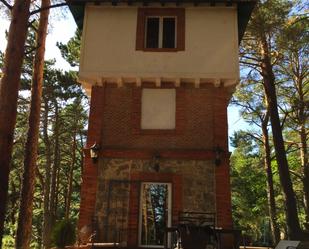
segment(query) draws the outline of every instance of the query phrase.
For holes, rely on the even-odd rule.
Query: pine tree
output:
[[[270,223],[272,234],[272,238],[275,245],[280,241],[280,232],[277,220],[277,209],[275,199],[275,195],[272,169],[271,164],[272,159],[270,142],[269,127],[269,115],[268,104],[263,93],[263,87],[261,81],[255,79],[256,74],[252,73],[246,79],[237,90],[233,98],[233,103],[240,107],[240,112],[245,121],[256,126],[258,130],[247,131],[246,135],[252,139],[256,140],[256,144],[260,147],[261,153],[263,157],[263,161],[266,177],[267,194]],[[263,102],[260,98],[264,98]]]
[[[20,82],[21,68],[23,62],[25,47],[24,48],[28,26],[28,22],[30,11],[30,0],[15,0],[12,10],[12,19],[9,30],[8,37],[8,41],[5,55],[3,71],[3,77],[1,78],[0,89],[0,166],[1,164],[0,171],[0,248],[1,248],[4,229],[4,223],[7,202],[9,175],[12,152],[14,128],[16,123],[17,105],[18,90]]]
[[[40,18],[37,33],[36,44],[37,50],[34,58],[33,67],[31,96],[29,120],[29,125],[25,147],[24,164],[24,169],[22,187],[21,198],[16,239],[16,248],[21,248],[25,249],[30,247],[31,234],[32,228],[32,215],[33,207],[34,187],[36,175],[37,161],[37,155],[39,135],[40,114],[41,106],[41,101],[43,78],[45,47],[47,32],[49,9],[47,9],[40,12]],[[41,7],[46,8],[50,6],[50,0],[42,0]]]
[[[264,1],[259,1],[257,8],[253,15],[247,30],[247,36],[244,40],[241,53],[242,55],[242,63],[250,67],[259,72],[262,80],[269,111],[271,127],[272,127],[273,139],[280,180],[285,198],[285,206],[288,231],[289,238],[295,240],[303,238],[305,236],[300,226],[295,194],[291,180],[282,131],[278,108],[278,103],[276,89],[276,78],[274,72],[274,67],[279,58],[276,50],[278,37],[280,35],[286,21],[291,10],[291,5],[289,1],[275,0],[268,0]]]
[[[304,194],[304,202],[306,217],[306,221],[309,225],[309,171],[308,140],[309,111],[308,107],[309,97],[309,90],[308,86],[309,78],[309,38],[308,34],[309,24],[308,19],[304,18],[301,16],[298,16],[289,18],[282,36],[280,38],[278,44],[282,58],[281,62],[276,70],[277,72],[285,82],[282,88],[278,89],[286,108],[284,114],[286,117],[286,126],[292,134],[297,134],[298,139],[294,142],[299,153]]]

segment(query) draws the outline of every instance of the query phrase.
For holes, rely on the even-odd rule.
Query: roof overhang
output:
[[[209,6],[224,5],[228,6],[237,5],[238,18],[239,44],[244,34],[246,27],[249,21],[252,12],[256,4],[257,0],[66,0],[72,13],[76,23],[79,29],[83,29],[83,23],[85,7],[86,3],[92,3],[97,5],[109,3],[114,6],[126,4],[130,6],[135,5],[150,6],[153,4],[160,4],[163,6],[168,3],[175,3],[176,6],[180,6],[183,4],[193,4],[194,6],[198,6],[202,4],[209,4]]]

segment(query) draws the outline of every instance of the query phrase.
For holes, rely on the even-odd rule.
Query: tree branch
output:
[[[7,2],[4,0],[0,0],[0,2],[1,2],[11,11],[13,7],[14,6],[12,6]]]
[[[290,169],[290,171],[289,169],[290,173],[301,180],[303,180],[303,177],[298,173],[297,172]]]
[[[251,63],[246,61],[240,60],[240,63],[247,66],[249,65],[253,67],[257,67],[260,65],[253,63]]]
[[[37,9],[31,12],[30,11],[30,16],[38,13],[42,11],[50,9],[59,7],[66,6],[69,4],[65,2],[64,3],[54,4],[56,5],[51,5],[47,7]],[[4,1],[2,0],[0,0],[0,1]]]
[[[29,21],[28,27],[30,27],[34,30],[35,30],[36,33],[38,31],[37,28],[32,24],[35,23],[36,20],[34,18],[30,23]]]
[[[247,132],[246,135],[258,141],[259,143],[264,144],[263,140],[259,137],[251,133]]]
[[[31,54],[33,52],[39,48],[39,46],[36,46],[31,49],[27,51],[25,51],[25,55]]]
[[[260,60],[257,58],[256,58],[249,56],[244,55],[240,55],[242,59],[243,58],[249,60],[250,60],[260,63]]]

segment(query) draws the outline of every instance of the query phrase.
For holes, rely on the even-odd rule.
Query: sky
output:
[[[69,11],[66,13],[65,18],[61,15],[57,14],[58,9],[51,9],[51,17],[54,19],[50,22],[53,25],[49,25],[47,38],[46,43],[46,50],[45,59],[51,59],[56,58],[58,68],[66,69],[70,68],[69,64],[62,58],[59,50],[56,46],[56,42],[60,42],[65,43],[72,37],[73,37],[76,29],[76,25],[72,16]],[[5,32],[9,27],[10,21],[1,16],[0,17],[0,50],[5,52],[6,45]]]
[[[69,64],[62,58],[59,50],[56,46],[56,42],[60,42],[65,43],[73,36],[76,29],[76,25],[72,16],[70,12],[68,11],[65,16],[67,18],[61,17],[55,18],[52,22],[52,27],[49,27],[49,32],[47,37],[46,46],[46,50],[45,59],[56,59],[56,67],[60,68],[64,70],[69,70],[70,68]],[[228,111],[229,136],[232,136],[233,132],[242,129],[248,128],[248,126],[245,122],[239,115],[237,107],[229,106]],[[5,31],[8,30],[10,22],[3,17],[0,16],[0,50],[5,51],[6,46]],[[53,9],[51,13],[51,17],[57,16],[57,9]],[[231,152],[234,149],[230,147]]]

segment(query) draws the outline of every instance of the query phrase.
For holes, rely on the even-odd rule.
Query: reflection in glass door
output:
[[[146,182],[141,185],[140,211],[139,218],[139,246],[163,247],[164,239],[164,232],[165,228],[171,226],[171,183],[160,183]]]

